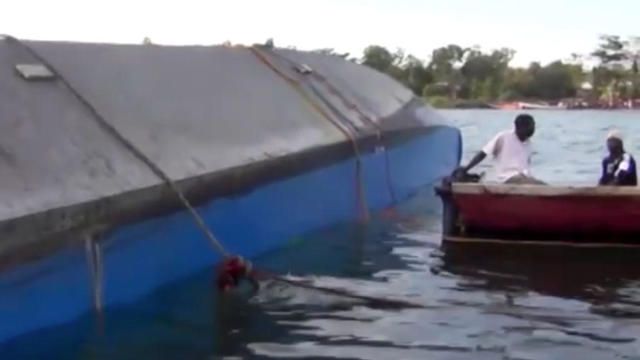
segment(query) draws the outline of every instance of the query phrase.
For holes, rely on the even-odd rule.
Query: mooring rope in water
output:
[[[356,137],[350,132],[348,128],[328,114],[316,101],[303,90],[300,81],[289,75],[280,69],[263,53],[255,47],[248,47],[249,51],[257,57],[260,61],[277,75],[287,82],[314,110],[346,136],[352,145],[356,161],[356,193],[361,219],[362,221],[367,222],[370,218],[363,185],[361,156]]]
[[[362,301],[374,307],[401,309],[407,308],[410,309],[429,309],[429,306],[400,299],[394,299],[356,294],[346,290],[331,288],[309,284],[302,281],[293,280],[280,276],[257,270],[256,275],[268,280],[270,279],[295,287],[322,292],[331,295],[348,298],[355,300]]]
[[[74,88],[66,78],[49,62],[28,45],[11,36],[6,36],[6,38],[21,47],[48,68],[67,89],[91,114],[97,123],[151,170],[156,176],[162,180],[177,197],[181,203],[188,211],[197,225],[215,249],[223,258],[228,259],[232,258],[221,243],[213,234],[204,221],[179,188],[169,177],[166,173],[112,125],[108,122],[92,104]],[[373,305],[397,308],[427,308],[426,306],[405,301],[372,297],[350,293],[346,291],[316,286],[307,284],[263,271],[255,270],[254,272],[260,277],[276,281],[297,287],[315,290],[334,295],[365,301]],[[87,246],[92,273],[97,281],[102,281],[101,256],[95,253],[100,249],[88,241]],[[101,284],[93,284],[98,287],[94,291],[97,296],[94,300],[98,309],[102,307],[102,289]],[[356,150],[359,157],[359,152],[356,145]]]

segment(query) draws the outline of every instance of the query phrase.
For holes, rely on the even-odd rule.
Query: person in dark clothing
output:
[[[617,131],[611,131],[607,137],[607,144],[609,155],[602,160],[602,175],[598,185],[619,186],[637,186],[636,164],[634,158],[624,150],[624,146],[621,134]]]

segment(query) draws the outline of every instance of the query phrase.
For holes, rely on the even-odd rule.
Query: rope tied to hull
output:
[[[302,89],[301,82],[297,79],[278,68],[268,57],[255,47],[250,47],[249,51],[260,60],[263,64],[288,83],[296,92],[300,96],[318,113],[342,133],[350,142],[352,146],[356,160],[356,185],[355,189],[359,212],[360,219],[364,222],[368,222],[370,218],[363,184],[361,154],[358,144],[357,138],[351,132],[348,127],[326,112],[327,111]]]
[[[316,286],[293,280],[253,268],[251,263],[238,256],[232,256],[215,236],[198,212],[187,198],[184,193],[174,181],[138,147],[102,116],[100,112],[48,61],[30,46],[11,36],[6,36],[6,39],[19,46],[48,68],[79,103],[87,109],[99,126],[115,139],[141,162],[147,166],[152,173],[162,180],[188,212],[213,248],[223,259],[218,276],[219,285],[223,284],[222,288],[230,284],[233,288],[241,278],[246,277],[250,280],[259,279],[269,279],[293,286],[313,290],[363,301],[375,306],[398,308],[427,308],[427,306],[404,301],[354,294],[347,291]],[[357,170],[360,174],[360,153],[355,139],[348,131],[336,124],[352,142],[358,161]],[[98,249],[88,245],[87,249],[93,256],[90,260],[99,255],[92,254]],[[310,100],[312,104],[319,112],[324,113],[322,108]],[[102,307],[101,299],[96,297],[95,302]],[[368,210],[365,203],[365,216],[368,218]],[[332,121],[330,116],[325,116],[328,120]],[[101,273],[96,272],[96,279]],[[102,294],[101,287],[97,293]]]
[[[139,160],[149,168],[153,174],[160,178],[175,195],[184,207],[186,208],[197,225],[211,244],[222,257],[227,258],[230,256],[222,244],[214,235],[206,225],[204,221],[181,190],[160,167],[155,164],[146,154],[127,138],[102,116],[100,112],[81,94],[70,83],[55,67],[31,47],[19,40],[13,37],[7,36],[7,39],[14,42],[47,67],[59,80],[63,85],[90,113],[95,121],[108,133],[114,138]]]
[[[356,113],[361,121],[371,126],[374,130],[378,141],[382,142],[383,138],[383,130],[379,123],[374,120],[364,111],[358,106],[354,100],[350,99],[341,91],[324,75],[319,72],[315,69],[311,69],[307,66],[299,63],[282,54],[272,50],[269,53],[280,59],[284,60],[291,65],[294,69],[298,69],[304,66],[310,70],[303,74],[309,76],[325,86],[330,94],[338,98],[342,103],[344,107]],[[389,155],[387,146],[383,146],[385,169],[385,174],[387,190],[393,203],[397,203],[397,197],[393,188]],[[376,114],[375,116],[380,116]]]

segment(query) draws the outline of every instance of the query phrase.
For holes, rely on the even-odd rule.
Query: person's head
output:
[[[616,156],[622,154],[624,151],[624,147],[621,133],[617,130],[611,130],[607,136],[607,147],[610,154]]]
[[[515,132],[518,138],[523,142],[530,138],[534,134],[535,130],[535,123],[534,119],[531,115],[527,114],[521,114],[516,117],[514,122],[515,124]]]

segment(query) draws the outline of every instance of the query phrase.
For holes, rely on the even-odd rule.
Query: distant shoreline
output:
[[[428,103],[435,108],[440,109],[477,109],[500,110],[640,110],[639,103],[633,103],[631,107],[618,104],[614,106],[596,105],[568,106],[562,103],[553,105],[543,101],[520,101],[498,102],[489,102],[478,100],[457,100],[437,98],[438,99],[429,99]]]

